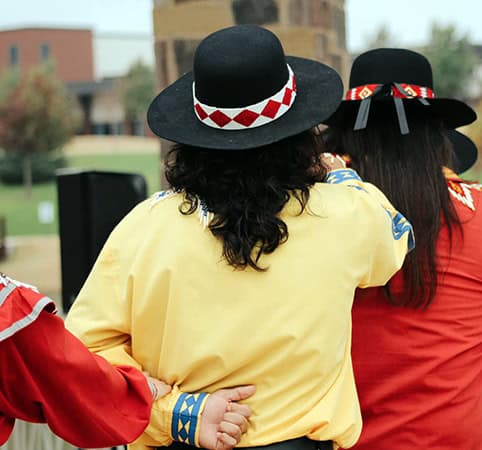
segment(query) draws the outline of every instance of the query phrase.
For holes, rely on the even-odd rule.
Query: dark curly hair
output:
[[[241,151],[230,151],[199,148],[180,144],[173,147],[167,156],[165,164],[165,175],[172,188],[184,192],[184,199],[179,208],[180,212],[187,215],[195,212],[201,203],[214,215],[208,227],[213,235],[222,240],[224,257],[230,265],[238,269],[244,269],[249,266],[259,271],[267,270],[259,265],[260,255],[271,253],[288,239],[288,227],[278,216],[292,194],[300,204],[300,214],[305,210],[309,197],[309,187],[326,176],[326,170],[319,162],[320,153],[322,148],[317,135],[313,131],[308,131],[267,146]]]

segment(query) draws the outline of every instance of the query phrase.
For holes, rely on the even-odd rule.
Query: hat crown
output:
[[[433,90],[433,78],[431,65],[427,59],[422,55],[416,52],[406,49],[384,48],[380,48],[363,53],[354,60],[351,71],[349,86],[352,88],[368,84],[388,84],[393,82],[410,84],[429,88]]]
[[[270,31],[260,27],[251,25],[243,25],[223,29],[210,35],[201,42],[195,53],[193,70],[195,86],[195,94],[198,100],[204,104],[212,106],[228,108],[236,108],[255,104],[275,94],[287,83],[289,75],[285,55],[279,39]]]

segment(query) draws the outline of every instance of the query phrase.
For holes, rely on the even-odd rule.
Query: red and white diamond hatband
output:
[[[193,90],[194,108],[196,115],[201,122],[210,127],[226,130],[243,130],[263,126],[276,120],[286,113],[290,109],[294,103],[296,95],[296,83],[294,73],[288,64],[289,75],[287,84],[278,92],[269,98],[255,104],[238,108],[225,108],[205,105],[196,98],[195,91],[195,85],[193,82]]]

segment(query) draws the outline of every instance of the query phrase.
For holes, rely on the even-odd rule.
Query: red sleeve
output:
[[[113,367],[102,358],[89,352],[75,337],[66,330],[61,319],[47,312],[42,312],[36,321],[0,343],[0,415],[35,422],[47,422],[54,433],[76,446],[85,448],[114,446],[130,442],[136,439],[148,425],[152,401],[152,396],[143,374],[131,367]]]

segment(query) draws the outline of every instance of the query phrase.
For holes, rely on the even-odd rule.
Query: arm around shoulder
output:
[[[414,248],[415,243],[413,230],[411,225],[403,215],[397,211],[382,192],[372,184],[364,182],[353,169],[344,168],[331,171],[327,176],[326,182],[332,184],[340,184],[357,191],[356,195],[356,211],[362,227],[356,231],[362,234],[361,240],[363,244],[364,262],[366,266],[365,275],[360,281],[359,288],[383,285],[400,269],[403,264],[406,254]]]

